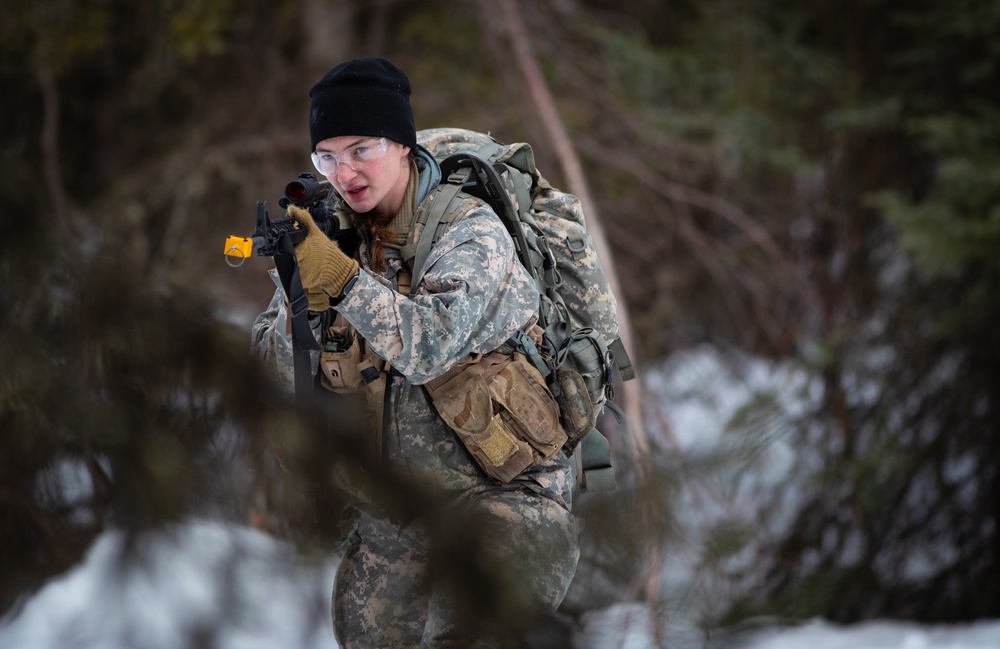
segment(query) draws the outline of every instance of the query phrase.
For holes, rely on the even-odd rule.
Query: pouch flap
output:
[[[489,382],[489,388],[492,398],[504,408],[520,429],[525,438],[545,457],[549,457],[558,450],[566,440],[566,435],[560,426],[558,406],[546,387],[538,371],[520,354],[514,354],[511,359]]]
[[[489,426],[493,416],[492,403],[489,391],[482,377],[468,374],[451,381],[440,390],[435,390],[432,394],[433,401],[440,416],[452,429],[474,435],[484,433]]]

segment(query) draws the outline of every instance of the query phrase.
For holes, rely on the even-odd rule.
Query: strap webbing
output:
[[[427,214],[425,224],[418,240],[414,244],[409,243],[401,248],[401,255],[410,268],[412,273],[409,294],[411,295],[419,284],[425,270],[424,265],[437,238],[436,231],[445,214],[449,212],[449,206],[462,189],[471,171],[467,171],[457,177],[453,176],[449,178],[447,183],[438,186],[436,195],[429,211],[423,212]],[[415,217],[417,221],[421,220],[423,210],[419,210]]]
[[[531,263],[529,248],[519,222],[518,216],[497,172],[489,162],[476,153],[468,152],[459,152],[445,158],[440,164],[443,174],[451,174],[460,170],[464,173],[469,167],[475,175],[476,181],[464,188],[466,192],[488,203],[500,218],[513,239],[517,250],[519,259],[531,275],[535,278],[535,270]]]
[[[583,438],[575,451],[577,457],[578,483],[581,493],[611,492],[617,488],[614,469],[611,465],[610,454],[610,444],[601,432],[594,428]]]
[[[623,343],[619,337],[609,343],[608,347],[614,357],[616,366],[618,367],[622,380],[627,381],[635,378],[635,371],[631,361],[627,353]]]
[[[299,399],[311,399],[314,395],[314,385],[311,364],[310,351],[321,349],[314,336],[308,322],[308,299],[302,286],[293,246],[288,234],[284,234],[279,241],[278,251],[273,257],[285,293],[288,298],[291,323],[295,395]]]
[[[540,373],[543,378],[548,378],[551,371],[551,369],[542,356],[534,342],[526,332],[522,330],[517,330],[508,340],[506,344],[511,347],[514,351],[524,355]]]
[[[511,180],[517,200],[517,210],[522,216],[527,213],[532,202],[528,185],[524,180],[523,176],[519,170],[515,168],[509,168],[508,174],[511,176]]]

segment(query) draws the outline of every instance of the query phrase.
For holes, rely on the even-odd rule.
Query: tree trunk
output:
[[[355,4],[349,0],[304,0],[302,7],[301,24],[304,41],[303,56],[309,79],[317,79],[336,64],[347,58],[354,49]]]
[[[585,207],[588,231],[591,235],[598,255],[612,291],[617,297],[622,294],[610,251],[602,226],[597,204],[591,197],[586,177],[572,141],[560,116],[554,100],[535,58],[527,31],[514,0],[497,0],[510,38],[516,62],[538,112],[546,132],[561,164],[568,183],[568,190],[579,198]],[[644,460],[650,457],[648,441],[643,423],[640,402],[641,390],[638,379],[624,384],[624,408],[628,421],[627,433],[630,437],[636,468],[643,472],[646,468]],[[629,316],[621,301],[618,301],[618,315],[622,340],[631,357],[636,359]],[[494,4],[480,1],[483,16],[488,16]]]

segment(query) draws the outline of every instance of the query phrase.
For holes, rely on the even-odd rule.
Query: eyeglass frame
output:
[[[371,163],[384,157],[388,150],[388,143],[386,137],[379,137],[375,146],[369,147],[377,151],[378,155],[369,159],[358,159],[354,157],[353,151],[360,147],[360,143],[351,146],[347,155],[313,151],[310,156],[315,167],[323,176],[335,175],[343,163],[355,172],[365,170]],[[324,171],[321,156],[330,156],[332,165],[330,173]]]

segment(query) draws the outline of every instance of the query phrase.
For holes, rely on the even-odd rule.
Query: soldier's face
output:
[[[367,160],[362,164],[337,163],[335,168],[323,172],[332,185],[354,211],[360,214],[370,214],[375,217],[395,215],[401,207],[409,176],[408,147],[385,139],[386,147],[384,155]],[[360,147],[367,148],[380,141],[376,138],[351,136],[339,136],[319,142],[316,147],[316,154],[332,154],[341,160],[359,159],[365,155],[354,155]]]

